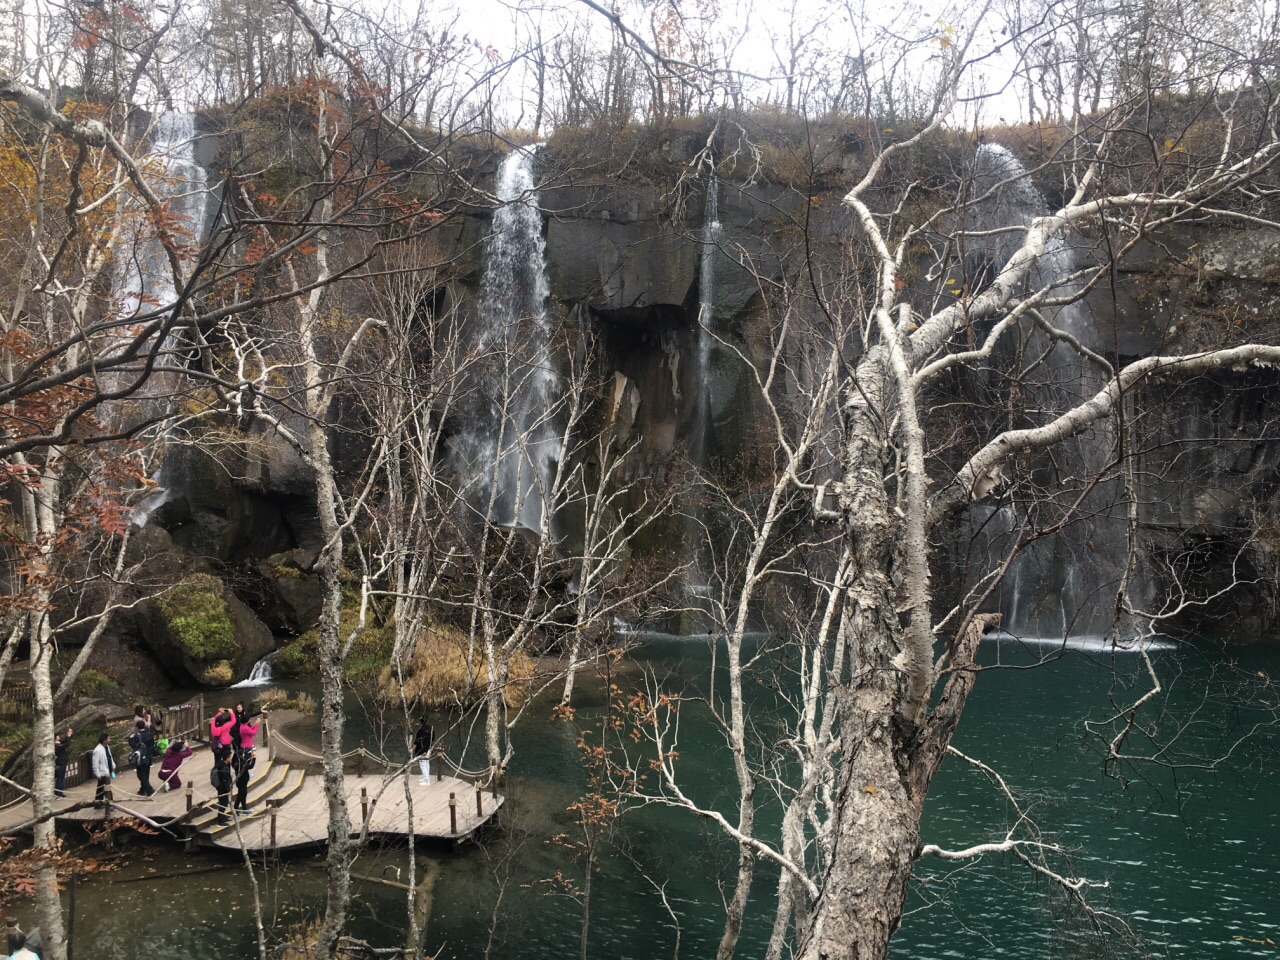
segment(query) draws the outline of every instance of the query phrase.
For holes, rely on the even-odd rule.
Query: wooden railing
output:
[[[163,735],[171,740],[177,737],[187,740],[206,740],[205,727],[205,699],[203,694],[199,694],[192,700],[177,706],[169,707],[163,721]]]
[[[168,708],[163,712],[161,728],[164,736],[170,739],[177,737],[193,741],[207,739],[204,729],[204,719],[205,699],[202,693],[186,703]],[[93,780],[92,769],[92,749],[77,756],[68,758],[65,784],[68,789]],[[129,748],[121,736],[117,742],[111,744],[113,756],[118,770],[131,769],[132,765],[127,762]],[[0,791],[0,803],[7,802],[23,794],[5,785]],[[108,725],[129,719],[132,714],[104,718]],[[23,784],[29,786],[29,780]],[[10,693],[6,688],[5,695]]]
[[[31,687],[26,685],[6,687],[0,695],[0,719],[29,721],[33,711],[34,701],[34,693]]]

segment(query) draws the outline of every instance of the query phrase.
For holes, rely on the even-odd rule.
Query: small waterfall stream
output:
[[[486,247],[476,346],[485,370],[476,383],[479,405],[453,446],[478,501],[493,495],[492,522],[538,532],[542,526],[546,498],[562,448],[555,413],[561,383],[554,364],[547,304],[549,295],[542,219],[533,168],[537,147],[516,149],[501,162],[494,191],[502,205],[493,216],[492,231]]]
[[[1127,562],[1126,526],[1119,479],[1108,479],[1086,489],[1114,461],[1116,441],[1113,422],[1106,420],[1049,453],[1037,470],[1042,502],[1016,502],[974,507],[973,520],[981,553],[1002,558],[1016,541],[1056,523],[1070,503],[1082,498],[1069,524],[1058,534],[1039,538],[1024,547],[1004,579],[1001,590],[1005,629],[1018,636],[1042,638],[1101,637],[1112,632],[1115,595]],[[984,144],[975,159],[975,194],[980,196],[1006,180],[993,196],[970,209],[966,225],[970,231],[984,232],[1025,225],[1047,212],[1047,204],[1020,162],[1001,146]],[[1065,343],[1054,345],[1039,331],[1029,335],[1024,361],[1043,354],[1043,361],[1024,382],[1037,423],[1068,409],[1099,390],[1105,381],[1103,372]],[[1075,254],[1061,238],[1052,241],[1031,279],[1033,288],[1064,280],[1076,266]],[[1047,319],[1088,348],[1104,352],[1084,305],[1077,303],[1060,308]],[[997,241],[980,241],[983,270],[1008,259],[1022,239],[1015,230]],[[1056,498],[1056,503],[1046,510],[1044,498]]]
[[[269,685],[273,680],[273,662],[279,651],[272,651],[255,663],[251,670],[249,677],[242,681],[231,685],[228,689],[248,688]]]

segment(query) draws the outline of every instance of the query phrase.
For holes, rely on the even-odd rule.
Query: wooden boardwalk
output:
[[[140,817],[153,822],[174,838],[225,849],[259,851],[296,849],[328,842],[328,807],[320,776],[272,758],[261,749],[248,790],[249,810],[238,814],[232,825],[217,824],[216,795],[209,781],[213,754],[202,746],[180,767],[183,787],[144,798],[137,794],[138,782],[133,769],[120,770],[112,786],[113,817]],[[459,840],[470,835],[495,815],[505,799],[458,778],[433,776],[430,784],[421,784],[416,765],[407,779],[414,813],[409,819],[404,774],[344,776],[353,836],[371,836]],[[66,799],[58,801],[61,822],[104,820],[104,810],[92,807],[69,809],[93,801],[97,785],[92,781],[68,789]],[[11,832],[33,819],[32,802],[26,800],[0,808],[0,833]],[[158,761],[152,766],[152,785],[158,787]]]

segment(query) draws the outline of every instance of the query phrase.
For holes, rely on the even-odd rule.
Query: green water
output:
[[[1110,885],[1090,892],[1091,903],[1127,921],[1139,943],[1111,930],[1096,931],[1017,861],[1001,856],[964,864],[923,863],[894,952],[900,958],[1168,956],[1191,958],[1274,956],[1277,948],[1233,938],[1280,941],[1273,905],[1280,896],[1280,815],[1276,801],[1276,736],[1268,726],[1237,746],[1239,735],[1270,718],[1264,709],[1237,704],[1241,688],[1263,704],[1277,700],[1258,674],[1280,675],[1280,654],[1273,651],[1160,651],[1152,654],[1169,695],[1146,715],[1160,743],[1179,733],[1163,759],[1177,767],[1143,764],[1119,768],[1126,781],[1103,772],[1101,737],[1085,730],[1084,719],[1105,720],[1109,699],[1129,704],[1142,690],[1138,659],[1071,652],[1036,670],[1015,669],[1045,652],[992,644],[984,649],[985,662],[1007,666],[983,673],[955,740],[957,748],[996,767],[1038,823],[1043,839],[1065,848],[1051,863],[1060,872]],[[579,728],[591,729],[604,709],[599,689],[587,685],[575,725],[550,721],[547,710],[533,709],[517,730],[507,829],[453,850],[419,849],[434,878],[427,946],[447,959],[554,960],[578,955],[581,911],[572,887],[581,883],[581,864],[555,835],[576,840],[570,805],[582,792],[586,776],[576,744]],[[708,825],[680,812],[652,807],[628,813],[602,850],[591,903],[590,956],[620,960],[674,956],[678,930],[680,957],[708,957],[720,938],[722,883],[734,875],[734,850]],[[185,878],[123,882],[128,878],[219,863],[211,852],[185,856],[157,842],[145,842],[125,872],[79,886],[76,936],[79,960],[141,960],[159,956],[227,960],[254,955],[250,892],[242,867],[225,857],[226,868]],[[957,848],[1002,837],[1014,815],[984,777],[949,758],[936,780],[925,810],[924,841]],[[696,800],[732,812],[732,777],[704,708],[686,703],[681,716],[680,771]],[[276,929],[322,904],[323,878],[315,857],[300,857],[258,872],[269,921]],[[353,932],[382,947],[403,943],[406,927],[404,892],[357,880]],[[640,665],[661,677],[665,689],[703,689],[711,658],[703,644],[653,639],[639,652]],[[776,871],[761,863],[740,956],[759,956],[768,936]],[[379,849],[362,854],[355,873],[394,878],[408,867],[405,849]],[[776,737],[774,694],[762,687],[752,701],[760,736]],[[353,702],[352,741],[396,732],[364,717]],[[1186,764],[1231,752],[1215,769],[1194,769]],[[617,678],[624,690],[644,680],[637,667]],[[1128,744],[1134,751],[1152,746],[1137,735]],[[764,830],[777,811],[764,807]]]

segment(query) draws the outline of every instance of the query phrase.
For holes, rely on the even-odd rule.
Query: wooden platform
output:
[[[248,795],[250,810],[238,813],[233,824],[217,824],[216,795],[209,782],[213,754],[201,746],[180,768],[183,787],[170,791],[159,791],[158,763],[153,764],[151,781],[158,791],[150,798],[139,797],[136,774],[131,770],[121,770],[113,783],[114,817],[140,816],[161,825],[172,838],[233,850],[289,850],[328,842],[328,807],[320,776],[260,754],[251,779]],[[364,833],[366,807],[368,835],[458,840],[470,835],[495,815],[505,798],[484,791],[477,806],[477,789],[468,781],[447,777],[422,785],[416,767],[407,779],[414,811],[410,821],[403,774],[344,777],[353,837]],[[34,817],[30,800],[0,809],[0,832],[11,832]],[[70,788],[59,806],[66,808],[93,801],[97,785],[91,782]],[[88,807],[59,813],[59,821],[89,821],[103,819],[104,810]],[[457,802],[451,822],[450,792]],[[190,811],[186,785],[192,784]],[[275,808],[273,839],[270,809]]]
[[[415,838],[460,839],[472,834],[495,814],[505,798],[484,793],[479,796],[481,813],[477,815],[477,792],[470,783],[447,777],[423,786],[416,775],[409,779],[413,806],[412,833]],[[372,836],[409,836],[410,822],[403,778],[345,776],[349,815],[355,836],[360,836],[363,819],[362,789],[368,800],[368,833]],[[320,776],[308,776],[295,794],[281,804],[276,814],[275,849],[284,850],[327,842],[328,806]],[[230,825],[210,838],[211,843],[227,849],[272,850],[270,815],[264,804],[251,810],[251,817],[241,820],[239,833]],[[452,792],[456,802],[456,831],[451,830],[449,799]]]

